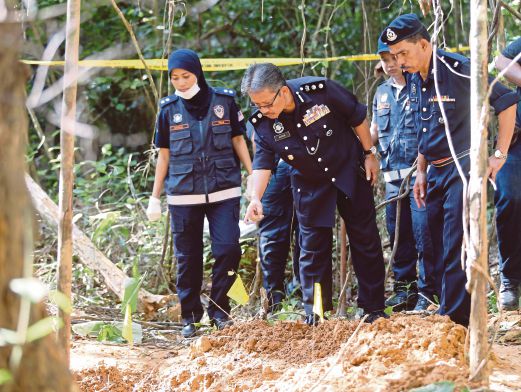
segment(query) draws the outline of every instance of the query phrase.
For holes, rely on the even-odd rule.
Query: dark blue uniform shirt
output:
[[[502,53],[506,58],[510,59],[514,59],[521,51],[521,37],[516,40],[512,42],[506,47]],[[516,125],[521,128],[521,106],[520,102],[518,102],[516,118]],[[517,89],[518,99],[521,99],[521,86],[518,86]],[[517,61],[520,66],[521,64],[521,59]]]
[[[470,129],[471,125],[470,116],[470,60],[462,55],[437,50],[438,78],[440,93],[440,98],[444,108],[456,153],[464,152],[470,148]],[[445,132],[444,120],[442,115],[435,88],[432,59],[428,77],[424,82],[419,73],[407,74],[407,85],[411,108],[415,114],[416,129],[418,133],[419,145],[419,151],[430,162],[451,156]],[[497,82],[492,91],[489,101],[495,111],[496,115],[516,103],[518,98],[514,92]]]
[[[334,223],[337,195],[337,189],[349,197],[353,197],[355,190],[356,176],[360,174],[360,167],[363,154],[361,145],[352,128],[361,124],[366,116],[366,106],[358,102],[355,96],[337,83],[328,79],[315,77],[305,77],[286,81],[292,93],[296,106],[294,111],[288,114],[282,113],[276,121],[263,116],[259,110],[249,118],[255,129],[256,152],[253,163],[253,169],[273,170],[276,165],[276,154],[292,166],[292,187],[299,223],[307,226],[322,227],[332,227]]]
[[[414,114],[411,109],[405,85],[402,89],[392,83],[394,79],[390,78],[378,86],[374,97],[372,110],[373,114],[373,118],[372,122],[377,125],[379,141],[379,150],[381,157],[381,167],[382,171],[388,171],[408,168],[412,166],[418,155],[418,146],[417,135],[414,120]]]

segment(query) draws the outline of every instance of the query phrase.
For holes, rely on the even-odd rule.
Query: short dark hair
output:
[[[285,78],[279,68],[275,65],[271,63],[261,63],[257,64],[251,64],[246,70],[241,83],[241,91],[244,96],[251,92],[257,92],[265,89],[269,89],[272,91],[276,91],[286,84]]]

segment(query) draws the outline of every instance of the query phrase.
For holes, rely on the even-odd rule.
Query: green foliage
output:
[[[121,336],[121,330],[112,324],[104,324],[100,326],[98,335],[97,340],[100,341],[108,341],[118,343],[124,343],[125,339]]]
[[[6,369],[0,369],[0,385],[3,385],[12,380],[12,375],[10,371]]]
[[[32,342],[36,340],[40,339],[59,329],[63,327],[63,322],[62,318],[50,316],[39,320],[33,324],[29,326],[27,331],[26,342]]]

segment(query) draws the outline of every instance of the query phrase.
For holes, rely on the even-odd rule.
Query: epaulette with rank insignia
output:
[[[214,88],[214,89],[217,94],[224,95],[228,96],[235,97],[236,94],[234,90],[226,88],[216,87],[218,88]]]
[[[252,114],[249,118],[248,121],[252,123],[255,127],[262,119],[263,117],[263,114],[258,110]]]
[[[303,84],[299,87],[300,91],[303,91],[307,93],[314,92],[323,91],[326,87],[326,80],[325,78],[323,79],[319,79],[315,81]]]
[[[179,97],[176,95],[175,94],[165,97],[163,97],[160,101],[160,107],[162,108],[169,104],[174,102],[178,100]]]

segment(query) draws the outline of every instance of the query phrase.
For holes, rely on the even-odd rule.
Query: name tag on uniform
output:
[[[275,134],[274,136],[274,140],[277,142],[281,140],[283,140],[290,137],[291,136],[289,131],[287,131],[279,134]]]
[[[230,120],[220,120],[216,121],[212,121],[212,126],[228,125],[230,124]]]
[[[440,102],[438,101],[445,102],[454,102],[456,101],[455,98],[452,98],[446,95],[440,97],[439,101],[437,95],[429,99],[428,101],[432,103],[435,102]]]
[[[389,109],[390,108],[390,104],[388,103],[379,103],[377,106],[377,110],[385,109]]]
[[[320,106],[318,105],[313,106],[306,115],[304,115],[303,119],[304,125],[308,126],[319,119],[330,113],[330,109],[326,106],[328,105],[321,104]]]
[[[189,125],[187,124],[181,124],[177,125],[171,125],[170,127],[170,131],[173,132],[178,131],[180,130],[189,128]]]

